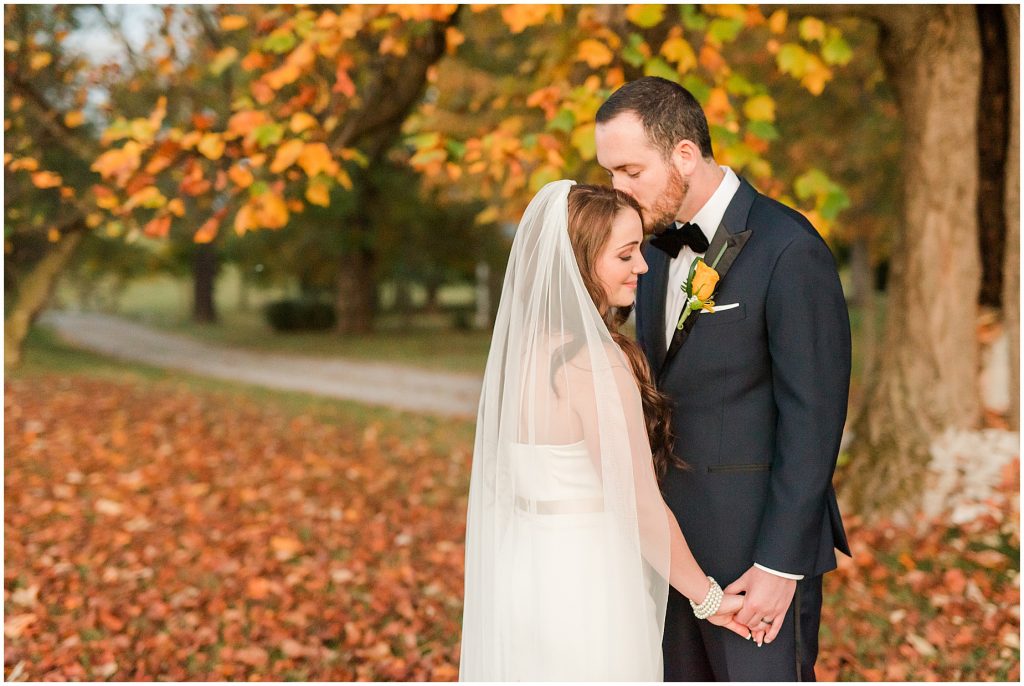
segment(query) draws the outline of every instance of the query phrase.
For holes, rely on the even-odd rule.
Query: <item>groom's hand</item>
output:
[[[772,574],[753,565],[748,571],[724,589],[724,593],[745,593],[744,606],[735,614],[735,621],[750,628],[752,632],[766,631],[764,642],[769,643],[775,639],[780,630],[796,589],[796,581]]]

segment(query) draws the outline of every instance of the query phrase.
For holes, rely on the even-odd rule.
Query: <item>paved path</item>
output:
[[[272,388],[351,400],[403,410],[466,418],[475,418],[482,381],[480,376],[430,371],[403,365],[284,354],[251,352],[200,342],[185,336],[165,332],[118,317],[101,314],[50,310],[43,315],[41,322],[54,328],[60,337],[73,345],[116,358],[200,375]]]

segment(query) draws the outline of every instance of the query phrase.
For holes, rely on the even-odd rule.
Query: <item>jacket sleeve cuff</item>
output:
[[[802,580],[804,577],[804,575],[786,573],[774,570],[763,566],[755,562],[754,566],[761,570],[787,579],[794,580]]]

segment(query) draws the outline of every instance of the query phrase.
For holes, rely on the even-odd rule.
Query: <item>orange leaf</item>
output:
[[[90,168],[100,174],[104,179],[115,178],[119,184],[123,184],[127,179],[140,165],[139,145],[131,140],[121,148],[110,150],[100,155]]]
[[[248,168],[237,164],[228,169],[228,176],[233,183],[240,188],[247,188],[253,183],[254,177],[252,173]]]
[[[258,110],[243,110],[233,115],[228,122],[227,131],[224,135],[224,139],[230,139],[248,135],[252,130],[268,121],[268,117],[265,112]]]
[[[62,185],[62,179],[60,175],[49,171],[39,171],[32,174],[31,179],[34,186],[43,189],[53,188]]]
[[[70,128],[76,128],[84,123],[84,117],[81,111],[72,111],[65,114],[64,119],[65,125]]]
[[[334,161],[326,144],[321,142],[304,145],[298,159],[298,164],[305,172],[308,177],[312,177],[321,172],[325,172],[332,175],[336,173],[338,166],[336,162]]]
[[[291,118],[289,125],[289,128],[293,133],[298,134],[310,128],[318,125],[318,120],[311,115],[305,112],[296,112]]]
[[[272,173],[279,174],[292,165],[301,155],[306,147],[303,141],[296,139],[292,139],[279,146],[274,159],[270,167]]]
[[[341,93],[349,98],[355,97],[356,89],[355,85],[349,76],[348,69],[354,65],[351,56],[345,54],[338,60],[335,76],[335,83],[331,91]]]
[[[249,24],[247,18],[241,15],[233,14],[235,15],[227,15],[221,18],[220,23],[221,29],[225,31],[233,31],[243,28]]]
[[[218,134],[212,133],[206,133],[200,140],[197,148],[203,155],[209,159],[214,160],[220,159],[223,154],[225,147],[224,141]]]
[[[143,231],[146,235],[155,238],[163,238],[167,236],[169,232],[172,218],[168,215],[161,215],[151,220],[144,226]]]
[[[324,207],[328,207],[330,204],[329,187],[325,183],[318,181],[311,181],[309,184],[305,193],[305,197],[310,203]]]
[[[590,68],[595,69],[607,65],[612,61],[613,55],[610,49],[603,43],[597,40],[591,39],[582,40],[578,47],[576,60],[586,62]]]

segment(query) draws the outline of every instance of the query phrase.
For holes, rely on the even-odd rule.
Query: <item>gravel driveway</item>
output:
[[[42,316],[41,322],[53,328],[63,340],[78,347],[119,359],[275,389],[302,392],[384,406],[400,410],[429,413],[461,418],[475,418],[482,382],[481,376],[432,371],[396,364],[313,357],[289,354],[249,352],[200,342],[185,336],[165,332],[118,317],[94,313],[50,310]]]

